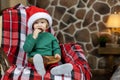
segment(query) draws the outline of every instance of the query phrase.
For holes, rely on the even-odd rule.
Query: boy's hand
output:
[[[33,38],[36,39],[37,38],[39,33],[43,31],[40,29],[35,29],[33,32]]]
[[[61,59],[61,56],[59,54],[55,54],[55,56],[53,57],[60,59]]]

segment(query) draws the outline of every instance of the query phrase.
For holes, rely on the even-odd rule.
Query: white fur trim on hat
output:
[[[32,26],[35,21],[41,18],[43,18],[47,20],[48,20],[49,26],[49,27],[52,26],[52,20],[51,16],[47,13],[43,12],[38,12],[34,14],[28,19],[28,26],[31,30],[32,28]]]

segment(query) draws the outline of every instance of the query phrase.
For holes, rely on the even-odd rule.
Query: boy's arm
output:
[[[55,57],[60,57],[61,59],[61,51],[60,46],[57,39],[55,39],[55,41],[54,39],[52,43],[53,45],[53,53]]]
[[[33,37],[32,34],[30,35],[28,35],[23,46],[24,51],[28,53],[32,51],[36,41]]]

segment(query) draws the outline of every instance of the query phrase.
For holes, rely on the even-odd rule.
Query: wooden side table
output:
[[[108,68],[113,69],[114,64],[115,66],[114,61],[114,56],[120,55],[120,47],[100,47],[98,50],[98,54],[99,54],[103,55],[107,57],[108,67]]]

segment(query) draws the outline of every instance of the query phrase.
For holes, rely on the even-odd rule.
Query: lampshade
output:
[[[113,13],[115,14],[111,14],[108,19],[106,25],[108,28],[119,28],[120,26],[120,14]]]

